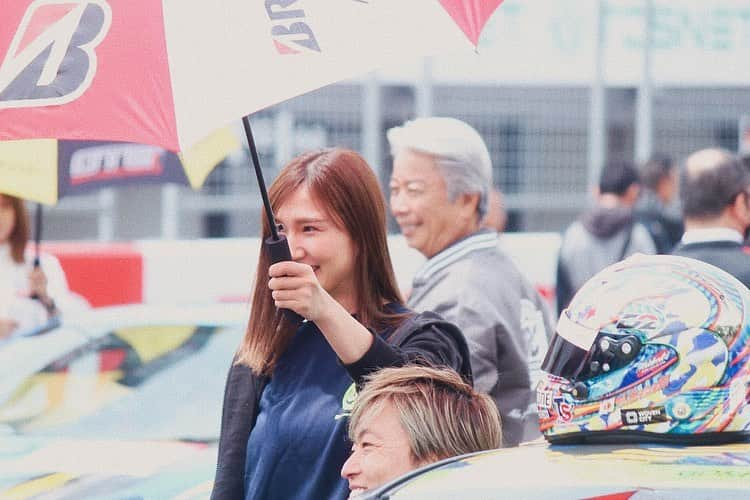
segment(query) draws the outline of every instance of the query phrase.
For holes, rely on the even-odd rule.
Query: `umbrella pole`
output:
[[[285,235],[279,235],[260,165],[257,149],[252,132],[248,116],[243,116],[242,120],[248,144],[253,165],[256,175],[268,223],[270,227],[271,236],[265,239],[264,244],[272,264],[283,261],[292,261],[290,249]],[[293,323],[299,323],[304,319],[292,310],[282,309],[281,310],[287,320]]]
[[[43,208],[41,203],[37,203],[35,213],[35,233],[34,237],[35,243],[35,255],[33,263],[34,268],[38,268],[40,265],[40,245],[42,234],[42,222]]]
[[[40,267],[40,245],[42,234],[42,213],[43,209],[41,203],[37,203],[35,211],[34,237],[35,245],[35,254],[33,262],[33,266],[35,270]],[[32,294],[30,298],[38,301],[40,297],[36,294]]]
[[[265,212],[271,231],[271,236],[274,241],[279,241],[279,237],[277,228],[262,172],[256,145],[253,136],[248,116],[243,116],[242,120],[250,152],[251,157],[264,206]]]

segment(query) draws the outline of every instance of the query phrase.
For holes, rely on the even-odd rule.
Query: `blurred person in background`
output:
[[[741,156],[741,160],[746,169],[746,170],[750,172],[750,153],[745,153]],[[746,234],[744,245],[750,247],[750,234]]]
[[[674,249],[673,254],[692,258],[712,264],[728,272],[750,288],[750,248],[743,244],[750,226],[750,171],[736,155],[722,149],[704,149],[694,153],[686,159],[680,178],[680,193],[686,230],[678,246]]]
[[[352,497],[382,485],[416,468],[444,459],[463,454],[498,448],[501,444],[501,421],[496,407],[490,396],[476,392],[455,371],[415,366],[382,369],[368,378],[353,407],[349,425],[349,437],[353,445],[351,454],[340,473],[348,482]]]
[[[656,246],[657,254],[669,254],[681,237],[684,229],[678,213],[674,214],[670,213],[670,208],[677,199],[678,191],[678,169],[670,157],[664,154],[656,153],[640,166],[640,176],[642,188],[635,206],[636,219],[648,230]]]
[[[259,258],[247,332],[228,375],[224,398],[216,477],[212,499],[256,498],[345,498],[350,491],[339,473],[350,451],[345,418],[364,377],[381,368],[413,362],[453,368],[471,381],[471,371],[466,341],[456,327],[448,328],[445,322],[419,321],[426,315],[415,315],[401,303],[387,245],[385,201],[375,174],[359,153],[336,148],[305,153],[291,160],[280,172],[268,191],[281,235],[286,236],[293,260],[270,264],[268,253],[262,248]],[[292,321],[278,309],[289,309],[306,319],[302,322]],[[272,234],[264,218],[262,242]]]
[[[646,227],[634,219],[634,207],[640,191],[640,183],[638,173],[634,166],[628,162],[608,162],[602,170],[597,189],[594,194],[595,204],[567,228],[563,235],[558,257],[556,291],[558,315],[565,309],[578,289],[600,270],[635,253],[656,254],[656,247]]]
[[[481,227],[486,213],[492,174],[490,155],[483,139],[473,127],[457,119],[434,117],[417,119],[389,130],[387,135],[393,156],[393,170],[390,182],[390,208],[409,246],[419,251],[428,259],[414,276],[408,306],[417,311],[434,311],[460,327],[469,344],[475,388],[493,398],[502,417],[504,446],[512,446],[539,436],[535,400],[535,387],[541,373],[539,369],[552,331],[546,304],[510,258],[499,248],[497,231]]]
[[[81,299],[75,298],[68,289],[67,281],[61,266],[54,256],[46,254],[40,255],[40,265],[35,267],[33,257],[28,255],[27,248],[30,236],[30,226],[28,213],[23,200],[12,196],[0,194],[0,339],[9,337],[14,333],[39,327],[47,323],[51,317],[75,307],[85,307]]]
[[[497,188],[493,188],[489,191],[487,212],[482,222],[482,226],[500,233],[504,231],[507,224],[507,213],[504,204],[504,198],[502,192]]]

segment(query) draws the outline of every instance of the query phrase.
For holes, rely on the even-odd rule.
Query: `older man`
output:
[[[688,156],[681,174],[680,192],[686,232],[672,254],[690,257],[710,263],[733,275],[750,288],[750,248],[743,246],[743,241],[750,226],[750,172],[734,154],[720,149],[705,149]]]
[[[489,394],[498,406],[504,426],[504,445],[511,446],[539,436],[534,392],[551,327],[545,305],[538,294],[513,263],[497,246],[497,232],[481,228],[491,182],[491,161],[486,145],[477,131],[464,122],[450,118],[421,118],[389,130],[388,137],[394,159],[390,188],[391,210],[409,245],[429,259],[414,277],[408,305],[415,310],[433,310],[459,326],[468,340],[475,386],[478,390]]]

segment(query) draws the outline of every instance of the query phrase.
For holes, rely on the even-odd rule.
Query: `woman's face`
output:
[[[335,223],[323,208],[315,202],[307,188],[303,186],[296,190],[280,207],[275,214],[281,233],[285,234],[288,240],[293,260],[310,265],[313,269],[320,284],[332,297],[345,306],[358,303],[354,277],[355,261],[355,246],[349,234]]]
[[[4,195],[0,194],[0,243],[4,243],[7,242],[15,226],[15,220],[16,216],[13,204],[10,198]]]

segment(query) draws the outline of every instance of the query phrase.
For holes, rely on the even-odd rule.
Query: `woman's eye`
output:
[[[309,225],[307,226],[303,226],[303,231],[306,232],[312,232],[317,230],[318,229],[314,226],[309,226]]]

